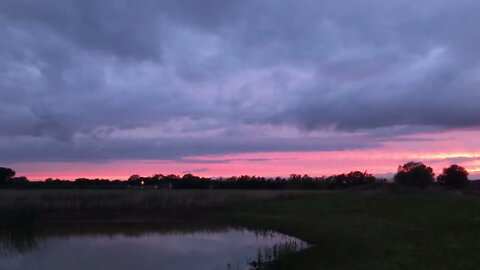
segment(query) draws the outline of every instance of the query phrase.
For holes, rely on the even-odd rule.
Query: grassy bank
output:
[[[286,257],[275,264],[273,269],[440,269],[478,269],[480,262],[480,198],[468,196],[436,195],[366,195],[336,194],[274,202],[258,203],[240,207],[230,212],[229,217],[234,222],[254,227],[266,227],[295,236],[307,241],[313,245],[310,249]]]
[[[244,226],[259,229],[271,229],[297,237],[310,243],[312,247],[299,253],[286,256],[274,264],[273,269],[459,269],[478,269],[480,260],[480,197],[456,194],[397,194],[391,193],[375,194],[344,192],[333,193],[302,191],[184,191],[127,190],[112,191],[0,191],[1,213],[16,213],[21,218],[33,213],[38,216],[34,221],[64,221],[70,219],[76,224],[82,221],[91,221],[100,218],[113,222],[122,222],[133,229],[138,228],[129,221],[147,221],[154,230],[163,217],[172,222],[172,213],[182,213],[190,216],[188,224],[200,223],[200,217],[208,222],[208,228],[214,224]],[[107,223],[106,232],[110,230]]]

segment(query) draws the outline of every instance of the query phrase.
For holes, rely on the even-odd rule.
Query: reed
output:
[[[149,218],[161,214],[196,213],[196,212],[223,208],[228,206],[250,202],[291,198],[303,196],[310,196],[323,192],[315,191],[289,191],[249,190],[149,190],[134,189],[130,190],[0,190],[0,223],[14,225],[30,223],[40,219],[50,219],[50,221],[61,221],[65,219],[144,219],[147,212]]]

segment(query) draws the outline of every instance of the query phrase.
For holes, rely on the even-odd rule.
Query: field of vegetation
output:
[[[274,264],[272,269],[389,269],[478,269],[480,263],[480,197],[475,196],[422,194],[410,195],[388,194],[377,195],[357,194],[332,194],[318,196],[245,205],[229,211],[228,218],[239,224],[255,227],[267,227],[299,238],[312,244],[311,248],[285,257]]]
[[[435,194],[423,192],[406,194],[357,192],[279,191],[154,191],[150,190],[114,191],[86,191],[82,190],[62,191],[15,191],[1,192],[3,212],[15,209],[16,219],[21,221],[26,216],[14,202],[30,203],[44,209],[37,209],[40,218],[33,222],[41,227],[45,223],[56,234],[55,224],[62,226],[62,231],[66,229],[64,222],[70,218],[77,218],[72,225],[87,221],[85,228],[91,228],[105,220],[95,220],[96,217],[112,218],[110,225],[102,225],[102,230],[108,232],[125,226],[125,218],[131,218],[138,222],[146,222],[151,230],[155,230],[161,220],[180,221],[189,224],[204,224],[208,228],[229,226],[278,231],[307,241],[311,246],[306,250],[285,256],[271,265],[271,269],[477,269],[480,261],[480,197],[461,194]],[[129,212],[132,207],[145,207],[153,211],[148,215],[138,217],[139,209]],[[122,213],[130,215],[110,216],[112,209],[121,209],[114,204],[123,203]],[[166,209],[174,209],[183,215],[164,215]],[[70,210],[82,214],[81,210],[88,210],[86,216],[72,216]],[[98,216],[92,215],[99,205],[101,209]],[[141,226],[132,225],[127,222],[128,228],[136,228]],[[49,218],[48,213],[57,213]],[[25,225],[20,222],[15,227]],[[41,218],[44,213],[47,220]]]
[[[189,224],[210,224],[206,227],[240,226],[260,230],[273,230],[300,238],[311,245],[307,250],[283,256],[268,266],[274,269],[478,269],[480,262],[480,199],[478,195],[478,181],[470,181],[465,168],[455,165],[448,167],[435,179],[432,169],[422,163],[411,162],[399,167],[392,184],[375,178],[365,173],[354,172],[330,177],[312,178],[307,176],[293,176],[289,179],[238,178],[226,180],[199,179],[189,175],[181,179],[151,177],[147,178],[135,177],[126,182],[105,182],[109,189],[98,188],[102,181],[81,179],[75,182],[57,181],[46,181],[39,186],[31,182],[6,177],[0,192],[0,229],[1,235],[9,229],[47,227],[55,234],[55,226],[74,225],[88,223],[90,227],[98,225],[116,227],[143,223],[153,230],[160,223],[182,222]],[[29,241],[16,241],[22,244]],[[122,185],[119,190],[115,185]]]
[[[20,190],[13,189],[9,190],[0,190],[0,224],[13,225],[43,221],[84,220],[124,220],[139,221],[154,220],[163,215],[190,215],[196,213],[200,210],[207,211],[212,211],[236,205],[258,201],[285,199],[322,193],[327,191],[299,190],[285,190],[281,191],[261,190],[155,190],[151,189],[107,190]]]

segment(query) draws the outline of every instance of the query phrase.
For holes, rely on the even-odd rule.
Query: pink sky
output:
[[[477,138],[478,132],[464,130],[420,135],[429,140],[411,141],[407,140],[386,142],[380,148],[370,149],[339,151],[307,152],[277,152],[219,155],[197,156],[185,158],[182,162],[169,160],[121,160],[98,163],[47,162],[19,163],[11,165],[19,175],[25,175],[33,180],[42,180],[48,178],[74,179],[79,177],[121,179],[125,179],[134,174],[149,176],[157,173],[168,174],[183,174],[189,172],[196,175],[207,176],[229,176],[245,174],[263,176],[286,176],[292,173],[316,176],[347,172],[354,170],[367,171],[380,176],[390,176],[400,164],[410,161],[421,161],[434,168],[436,174],[440,173],[442,168],[454,163],[464,166],[471,174],[472,179],[480,178],[480,144]]]
[[[480,68],[479,59],[480,31],[480,1],[386,1],[382,0],[354,1],[348,5],[341,1],[217,1],[166,1],[93,1],[73,7],[68,1],[31,1],[0,1],[1,37],[0,66],[0,166],[12,168],[29,179],[95,177],[125,179],[134,174],[148,175],[190,172],[206,176],[229,176],[243,174],[269,176],[286,176],[293,174],[325,175],[360,170],[383,176],[394,174],[398,166],[410,161],[424,162],[437,172],[451,163],[463,165],[480,180]]]

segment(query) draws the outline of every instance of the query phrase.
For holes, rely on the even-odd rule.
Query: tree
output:
[[[434,180],[434,176],[433,169],[427,166],[420,162],[410,162],[398,167],[397,173],[394,177],[394,181],[400,184],[417,187],[424,188],[431,184]]]
[[[437,178],[437,182],[441,185],[456,188],[461,188],[465,187],[468,183],[469,179],[468,178],[469,173],[467,171],[464,167],[454,164],[447,168],[444,168],[442,172]]]
[[[0,167],[0,184],[6,183],[9,180],[15,176],[16,172],[13,170],[9,168],[4,167]]]
[[[18,176],[20,177],[15,177],[11,178],[12,182],[15,183],[25,183],[29,182],[28,178],[24,176]]]
[[[140,175],[136,174],[132,175],[128,178],[128,181],[137,181],[141,178]]]

